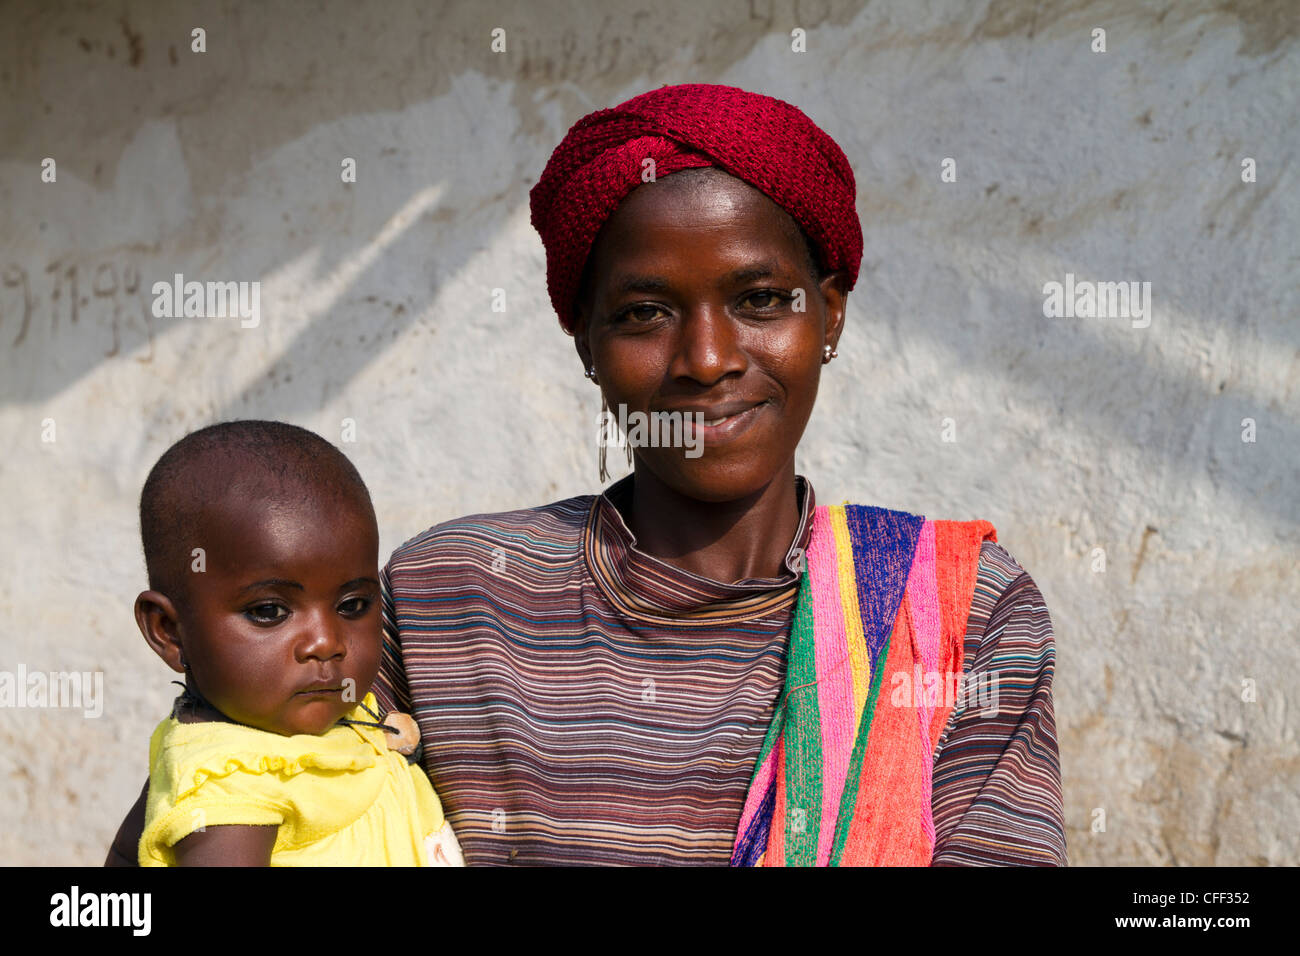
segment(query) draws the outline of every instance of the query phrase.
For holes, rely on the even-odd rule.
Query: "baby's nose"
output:
[[[299,652],[302,657],[309,659],[327,660],[346,656],[347,646],[341,627],[331,621],[315,621],[304,631],[303,640]]]

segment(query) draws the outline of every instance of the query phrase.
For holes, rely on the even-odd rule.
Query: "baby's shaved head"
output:
[[[233,494],[248,498],[259,497],[289,504],[312,501],[353,505],[372,522],[376,521],[369,493],[357,470],[341,451],[311,431],[283,422],[244,420],[216,424],[191,433],[169,448],[154,466],[145,481],[140,500],[140,523],[149,587],[178,602],[186,602],[185,582],[193,548],[202,546],[198,539],[205,511]]]

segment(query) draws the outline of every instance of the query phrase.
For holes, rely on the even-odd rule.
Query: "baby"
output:
[[[428,778],[396,748],[412,752],[419,733],[407,715],[379,716],[371,687],[378,672],[382,645],[377,523],[368,491],[349,459],[324,439],[292,424],[236,420],[189,434],[163,454],[146,479],[139,507],[149,586],[135,601],[135,618],[149,646],[186,681],[170,716],[155,729],[150,744],[150,779],[140,865],[463,865],[459,847]]]

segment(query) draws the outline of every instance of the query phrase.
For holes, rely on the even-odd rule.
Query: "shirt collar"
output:
[[[631,495],[633,476],[629,475],[593,499],[584,534],[584,551],[588,569],[603,593],[624,616],[659,624],[713,626],[744,621],[789,609],[797,596],[803,559],[811,529],[815,502],[812,485],[802,476],[795,477],[800,519],[784,560],[785,572],[776,578],[752,578],[733,583],[718,582],[677,567],[636,548],[636,541],[616,503],[625,503]]]

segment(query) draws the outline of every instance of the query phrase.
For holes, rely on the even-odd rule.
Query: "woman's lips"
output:
[[[768,402],[764,401],[739,411],[723,414],[716,412],[687,413],[684,422],[684,432],[688,431],[686,437],[693,437],[709,445],[719,445],[732,441],[749,430],[761,416],[768,407]]]

